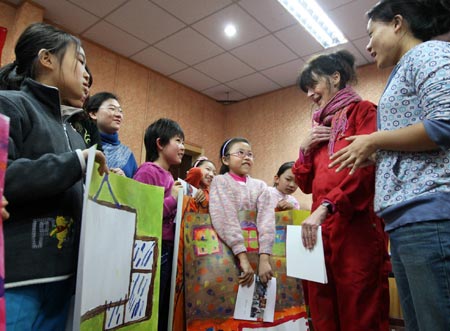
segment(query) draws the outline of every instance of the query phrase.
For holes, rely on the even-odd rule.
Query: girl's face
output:
[[[295,182],[295,178],[293,174],[291,169],[287,169],[286,171],[279,176],[276,175],[274,179],[275,185],[276,187],[281,193],[286,194],[292,194],[297,190],[298,186]]]
[[[98,127],[100,131],[104,133],[111,134],[118,132],[120,128],[121,123],[123,119],[123,114],[122,109],[119,103],[116,99],[108,99],[103,102],[99,108],[96,113],[90,113],[91,118],[96,121]]]
[[[254,159],[253,154],[251,150],[251,146],[247,143],[243,142],[237,142],[232,145],[229,150],[227,155],[222,158],[222,162],[229,167],[229,171],[234,174],[240,176],[244,176],[250,173],[251,167],[252,169]]]
[[[201,181],[202,185],[209,187],[211,183],[213,178],[216,174],[216,169],[213,163],[212,163],[208,161],[203,161],[199,167],[201,170],[203,175]]]
[[[55,86],[59,89],[61,100],[67,100],[71,99],[76,100],[80,100],[83,104],[89,93],[89,88],[88,84],[89,76],[85,68],[86,62],[85,54],[83,48],[81,48],[77,51],[75,44],[71,43],[68,47],[59,65],[57,61],[54,63],[58,66],[55,67]],[[56,57],[54,57],[55,61]]]
[[[369,36],[369,42],[366,48],[367,50],[374,59],[378,68],[385,68],[396,64],[401,57],[401,40],[398,35],[399,27],[395,19],[391,22],[374,21],[370,19],[368,22],[367,29]]]
[[[185,152],[184,141],[181,137],[175,136],[170,139],[168,144],[161,148],[161,152],[159,154],[159,158],[163,158],[165,162],[169,165],[176,165],[181,164],[184,153]],[[159,137],[157,141],[159,143]]]
[[[320,108],[324,107],[339,90],[338,85],[339,87],[340,77],[339,73],[336,73],[330,76],[318,76],[314,77],[316,81],[313,87],[308,87],[307,95],[310,100],[314,103]]]

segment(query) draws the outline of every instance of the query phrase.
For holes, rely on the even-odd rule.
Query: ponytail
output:
[[[12,62],[0,68],[0,90],[18,90],[24,78],[23,76],[17,74],[17,64],[16,62]]]

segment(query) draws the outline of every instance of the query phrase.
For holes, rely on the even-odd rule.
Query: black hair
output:
[[[250,145],[249,141],[246,139],[242,137],[234,137],[236,138],[227,139],[222,145],[220,149],[220,153],[219,157],[221,162],[220,174],[224,174],[229,171],[229,167],[223,163],[222,157],[227,156],[229,156],[229,152],[232,146],[237,143],[241,142],[246,143]]]
[[[286,162],[281,165],[277,172],[276,176],[280,177],[286,170],[291,169],[292,169],[293,165],[294,165],[294,161],[289,161],[291,162]]]
[[[20,36],[15,47],[15,61],[0,68],[0,89],[5,90],[18,90],[25,78],[29,78],[36,79],[39,59],[39,50],[44,49],[56,56],[59,61],[60,65],[68,47],[74,43],[77,53],[81,46],[80,40],[72,35],[51,25],[43,23],[35,23],[27,27]]]
[[[308,88],[313,87],[317,82],[317,77],[330,76],[337,72],[340,74],[340,81],[339,90],[345,88],[346,85],[351,82],[356,82],[356,72],[354,67],[355,59],[351,53],[345,50],[341,50],[333,53],[324,54],[311,58],[304,67],[298,79],[298,86],[305,92],[307,92]]]
[[[93,77],[91,72],[88,66],[86,64],[85,66],[86,72],[87,72],[89,76],[88,83],[88,87],[90,88],[92,86],[93,82]]]
[[[420,40],[426,41],[432,38],[450,31],[450,0],[381,0],[367,12],[368,18],[374,21],[391,22],[396,15],[401,15],[408,24],[409,28],[414,36]]]
[[[92,96],[90,96],[88,101],[85,106],[85,110],[89,113],[97,113],[98,110],[105,101],[110,99],[119,100],[117,96],[114,94],[110,92],[99,92]]]
[[[170,119],[165,118],[161,118],[150,125],[146,130],[144,138],[144,143],[146,150],[146,162],[153,162],[157,160],[159,156],[157,145],[157,139],[160,138],[160,143],[163,147],[168,144],[173,137],[181,137],[184,141],[184,133],[182,129],[178,123]]]

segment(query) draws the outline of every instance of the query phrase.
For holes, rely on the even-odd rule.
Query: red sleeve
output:
[[[185,181],[196,188],[198,188],[200,187],[200,183],[203,176],[201,169],[202,168],[194,167],[189,170],[185,179]]]

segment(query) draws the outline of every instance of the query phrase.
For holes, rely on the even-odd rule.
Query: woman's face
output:
[[[395,65],[401,57],[401,46],[402,38],[399,39],[399,29],[395,19],[391,22],[373,21],[371,18],[368,22],[367,29],[370,39],[366,49],[374,59],[379,69]]]
[[[324,107],[339,90],[340,76],[338,72],[330,76],[318,76],[313,74],[313,77],[316,82],[312,87],[308,87],[307,94],[308,98],[320,108]]]
[[[279,176],[275,176],[275,185],[276,187],[281,193],[286,194],[292,194],[297,190],[298,186],[295,182],[295,178],[293,174],[291,169],[287,169],[284,173]]]
[[[208,161],[203,161],[199,167],[201,170],[203,175],[201,181],[202,185],[209,187],[211,183],[213,178],[216,174],[216,169],[213,163],[212,163]]]
[[[108,99],[103,102],[99,108],[96,113],[90,113],[91,118],[96,121],[98,127],[100,131],[104,133],[111,134],[118,132],[120,128],[121,123],[123,119],[123,114],[122,109],[119,103],[116,99]]]

